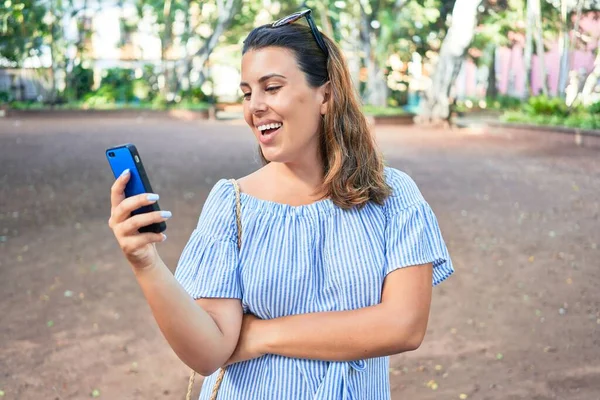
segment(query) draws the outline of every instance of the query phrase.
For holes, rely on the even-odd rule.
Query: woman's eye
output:
[[[244,100],[249,100],[250,96],[250,93],[244,93],[242,97],[243,97]]]
[[[281,88],[281,86],[275,86],[273,87],[269,87],[265,90],[270,91],[275,91]]]

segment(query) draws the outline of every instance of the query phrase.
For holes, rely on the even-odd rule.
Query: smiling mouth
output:
[[[279,130],[283,125],[281,123],[279,126],[265,129],[259,131],[263,137],[264,136],[269,135]]]

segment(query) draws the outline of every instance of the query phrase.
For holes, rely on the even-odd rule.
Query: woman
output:
[[[158,213],[128,217],[132,211],[155,200],[142,195],[125,199],[122,194],[129,175],[121,176],[112,187],[112,216],[109,223],[132,267],[160,328],[172,348],[185,363],[206,377],[200,399],[208,399],[220,367],[227,365],[218,399],[352,399],[361,400],[390,398],[387,356],[419,348],[427,327],[432,288],[454,272],[435,217],[413,181],[404,172],[384,167],[355,95],[345,60],[336,44],[317,30],[308,11],[253,30],[244,42],[241,89],[244,94],[244,117],[258,141],[265,166],[238,181],[241,192],[242,241],[238,252],[235,207],[236,197],[233,183],[223,179],[216,183],[206,201],[197,226],[183,252],[174,278],[155,250],[154,243],[163,240],[162,234],[137,234],[137,228],[169,217]],[[311,28],[295,21],[305,15]]]

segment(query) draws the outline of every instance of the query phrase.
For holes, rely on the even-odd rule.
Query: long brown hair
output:
[[[369,200],[381,205],[392,191],[385,181],[383,159],[377,147],[361,109],[361,105],[351,79],[346,61],[341,51],[335,42],[323,34],[329,57],[320,49],[309,27],[299,23],[293,23],[275,28],[266,25],[253,29],[245,40],[242,55],[251,50],[273,46],[285,48],[293,51],[298,65],[305,75],[310,86],[316,89],[329,81],[331,88],[328,111],[322,118],[320,138],[320,153],[325,175],[318,193],[323,193],[323,198],[328,197],[338,206],[344,209],[364,206]],[[269,162],[259,149],[262,160],[265,164]]]

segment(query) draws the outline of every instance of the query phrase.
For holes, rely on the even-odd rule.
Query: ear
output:
[[[326,83],[322,85],[319,89],[323,98],[322,102],[320,106],[320,114],[324,116],[327,112],[329,107],[329,103],[331,99],[332,95],[331,88],[331,83],[332,82],[328,81]]]

